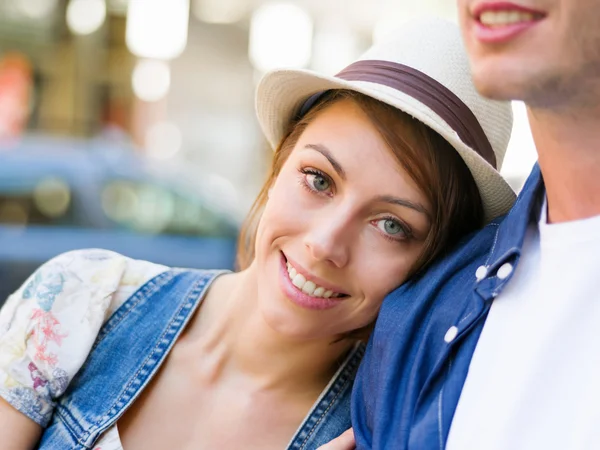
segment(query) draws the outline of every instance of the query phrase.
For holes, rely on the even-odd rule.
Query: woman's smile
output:
[[[280,263],[280,286],[286,296],[295,304],[304,308],[316,310],[325,310],[338,306],[348,295],[344,293],[338,288],[329,284],[323,280],[310,274],[296,263],[291,263],[282,252],[281,254]]]

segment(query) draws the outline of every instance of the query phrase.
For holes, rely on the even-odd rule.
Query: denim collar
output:
[[[513,207],[499,225],[493,246],[485,265],[486,275],[477,286],[477,291],[485,299],[494,299],[510,279],[514,271],[508,277],[500,278],[496,276],[499,268],[507,264],[515,268],[519,261],[526,231],[529,225],[538,221],[545,194],[545,190],[542,175],[538,164],[536,163]]]

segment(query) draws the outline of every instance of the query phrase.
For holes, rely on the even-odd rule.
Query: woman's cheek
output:
[[[302,203],[302,199],[298,198],[298,193],[291,189],[283,189],[283,186],[278,186],[278,189],[272,191],[263,214],[263,218],[267,223],[269,228],[288,228],[298,222],[304,217],[305,208]],[[302,189],[299,185],[297,189]]]
[[[363,259],[372,263],[363,266],[361,279],[364,280],[365,285],[372,289],[364,294],[372,299],[375,304],[381,304],[386,296],[405,282],[411,267],[412,258],[407,257],[408,255],[398,254],[402,251],[397,248],[395,254],[389,254],[381,249],[377,252],[374,252]]]
[[[282,211],[291,212],[298,215],[319,208],[323,204],[323,199],[316,194],[309,192],[302,184],[302,179],[287,179],[285,183],[281,183],[273,193],[270,200],[274,201],[277,210]]]

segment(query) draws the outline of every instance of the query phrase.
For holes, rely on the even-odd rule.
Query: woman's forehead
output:
[[[292,154],[292,161],[300,160],[307,165],[316,164],[319,169],[328,171],[329,175],[344,174],[341,181],[346,189],[351,188],[359,192],[365,197],[392,196],[402,195],[429,208],[426,196],[390,150],[384,140],[376,132],[364,131],[371,136],[361,136],[359,130],[353,129],[352,134],[346,133],[335,133],[333,129],[325,127],[313,133],[308,129],[298,142]]]
[[[373,122],[361,108],[354,102],[350,100],[341,100],[321,111],[307,126],[295,146],[296,150],[314,149],[316,145],[324,148],[342,163],[353,166],[357,163],[365,169],[367,165],[382,169],[386,168],[395,169],[401,168],[398,160],[394,155],[389,146]]]
[[[388,146],[369,117],[355,102],[345,99],[328,106],[317,114],[310,122],[300,137],[298,144],[302,146],[318,140],[320,144],[331,147],[330,151],[339,151],[339,146],[348,149],[338,155],[341,157],[353,155],[351,157],[375,155],[374,150],[383,150]]]

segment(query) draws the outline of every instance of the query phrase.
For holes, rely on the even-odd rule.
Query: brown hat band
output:
[[[335,76],[346,81],[359,81],[376,83],[390,87],[411,96],[425,105],[437,114],[457,133],[461,140],[475,151],[491,165],[496,168],[496,158],[493,149],[478,120],[468,106],[461,101],[459,97],[433,78],[413,68],[400,64],[387,61],[373,60],[364,60],[353,63]]]

